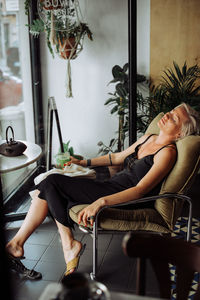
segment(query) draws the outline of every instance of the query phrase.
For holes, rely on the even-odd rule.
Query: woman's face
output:
[[[176,140],[181,134],[181,129],[183,124],[187,121],[188,121],[188,114],[183,106],[180,106],[167,113],[160,119],[158,123],[158,127],[165,133],[171,136],[174,136]]]

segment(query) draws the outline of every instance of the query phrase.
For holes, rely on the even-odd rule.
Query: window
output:
[[[12,126],[14,130],[16,140],[26,140],[31,142],[35,142],[34,133],[34,121],[33,116],[32,93],[30,59],[29,39],[27,27],[24,25],[28,23],[27,17],[24,12],[24,1],[14,0],[0,0],[0,140],[6,140],[6,130],[7,126]],[[2,175],[3,197],[5,201],[12,193],[24,180],[28,176],[35,166],[36,165],[31,165],[31,166],[15,171],[8,173]]]

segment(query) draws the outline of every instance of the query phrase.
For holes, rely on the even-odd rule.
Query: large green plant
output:
[[[129,64],[127,63],[122,67],[116,65],[112,68],[112,72],[113,78],[108,84],[115,83],[115,89],[113,93],[108,93],[111,97],[103,104],[105,105],[112,106],[110,113],[118,116],[118,124],[117,137],[111,138],[109,145],[105,145],[101,140],[98,144],[99,148],[99,153],[103,154],[107,154],[109,152],[121,152],[124,148],[124,143],[129,131],[129,79],[128,70]],[[145,76],[137,74],[137,82],[141,82],[145,80]],[[139,102],[143,98],[140,98],[140,94],[138,93],[137,102],[138,108],[143,104]],[[140,128],[140,123],[142,122],[140,118],[138,118],[138,125]]]
[[[128,68],[128,64],[125,64],[122,69],[120,66],[116,65],[112,68],[112,72],[113,78],[109,83],[115,83],[115,91],[112,93],[108,93],[111,97],[103,104],[106,105],[112,106],[112,109],[110,111],[111,114],[118,114],[118,126],[117,137],[112,139],[107,147],[101,140],[97,145],[100,146],[99,153],[106,154],[111,151],[111,152],[116,151],[120,151],[124,149],[124,142],[128,132],[129,123],[128,118],[129,96],[129,83]],[[115,150],[112,149],[116,146]]]
[[[181,69],[176,62],[173,62],[173,68],[168,68],[163,71],[163,75],[160,82],[157,86],[153,85],[150,88],[150,94],[148,98],[143,98],[142,94],[138,93],[138,97],[137,101],[140,107],[141,112],[138,117],[142,119],[141,125],[138,129],[138,131],[144,133],[147,127],[152,120],[158,113],[163,112],[165,113],[183,102],[188,103],[192,107],[198,111],[200,111],[200,86],[199,82],[200,76],[200,69],[198,65],[194,65],[188,68],[186,61]]]
[[[153,85],[150,85],[149,96],[145,98],[137,89],[137,134],[143,134],[152,120],[161,112],[167,112],[183,102],[187,103],[196,110],[200,112],[200,66],[195,65],[188,67],[186,61],[182,67],[179,67],[177,63],[173,61],[173,68],[168,68],[163,71],[163,75],[160,82],[157,86]],[[114,66],[112,70],[114,79],[109,83],[117,83],[115,87],[115,92],[110,94],[112,97],[105,102],[105,105],[112,105],[111,114],[118,114],[119,118],[119,124],[117,134],[118,134],[117,138],[112,138],[109,145],[105,145],[101,140],[98,144],[100,148],[99,153],[105,154],[109,152],[121,151],[124,147],[124,140],[128,134],[129,122],[128,116],[129,92],[128,64],[125,64],[123,68],[119,66]],[[145,77],[141,75],[137,75],[137,82],[141,82],[145,80]],[[116,149],[113,148],[117,145]]]

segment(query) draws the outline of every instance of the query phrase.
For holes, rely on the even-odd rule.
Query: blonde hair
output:
[[[178,107],[184,107],[188,115],[188,121],[184,122],[182,126],[181,133],[181,138],[182,138],[189,135],[199,135],[200,133],[200,114],[189,105],[185,103],[183,103],[177,106]]]

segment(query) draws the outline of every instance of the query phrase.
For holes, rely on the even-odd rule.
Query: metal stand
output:
[[[58,133],[58,134],[60,145],[61,152],[64,152],[64,150],[61,132],[60,125],[57,108],[54,97],[49,97],[48,100],[48,114],[47,139],[47,152],[46,169],[47,171],[51,169],[52,163],[51,164],[52,154],[52,139],[53,121],[53,113],[55,113],[56,122]]]

